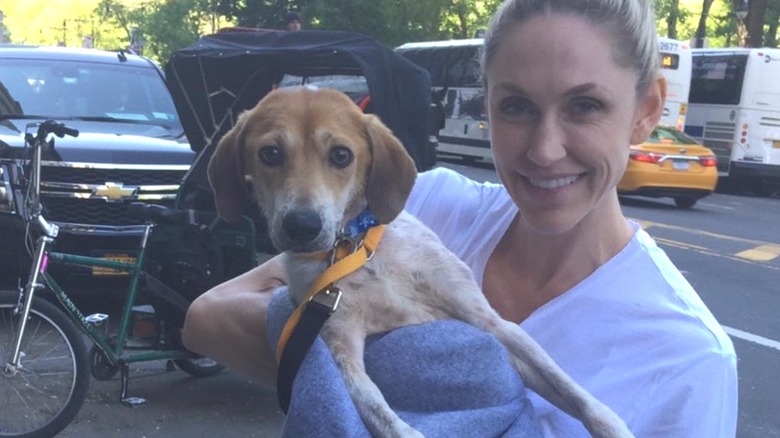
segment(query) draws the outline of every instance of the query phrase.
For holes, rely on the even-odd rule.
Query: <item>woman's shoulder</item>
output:
[[[442,167],[438,167],[419,174],[406,206],[407,211],[415,215],[433,205],[444,206],[455,205],[477,207],[481,205],[492,197],[500,196],[506,193],[500,184],[488,182],[478,182],[454,170]]]

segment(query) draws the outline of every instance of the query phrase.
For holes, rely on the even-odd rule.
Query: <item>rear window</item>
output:
[[[656,128],[647,140],[647,142],[660,143],[691,144],[689,145],[698,144],[694,139],[683,133],[674,129]]]
[[[343,92],[357,102],[369,94],[367,82],[365,76],[351,75],[343,75],[301,76],[285,74],[277,87],[282,88],[306,85],[310,85],[322,88],[326,88],[335,89]]]

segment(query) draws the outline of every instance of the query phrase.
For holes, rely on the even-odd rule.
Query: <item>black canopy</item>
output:
[[[402,142],[421,170],[430,166],[425,155],[428,144],[428,123],[430,107],[430,80],[427,72],[369,37],[357,33],[325,31],[303,31],[295,32],[262,30],[254,32],[226,32],[202,37],[192,45],[175,52],[165,68],[170,90],[192,148],[200,154],[198,161],[208,161],[212,148],[234,123],[238,115],[244,110],[252,107],[286,75],[347,75],[364,76],[371,98],[371,112],[379,116]]]

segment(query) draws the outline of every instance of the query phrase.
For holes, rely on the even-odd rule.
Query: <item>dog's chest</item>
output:
[[[436,278],[440,273],[430,270],[431,253],[440,251],[430,247],[434,242],[425,242],[425,236],[414,234],[415,240],[408,239],[409,223],[403,222],[397,227],[395,222],[389,225],[378,250],[372,258],[358,270],[334,283],[342,292],[342,297],[337,311],[331,316],[331,320],[341,320],[360,325],[369,333],[385,331],[401,326],[426,322],[447,317],[441,309],[441,300],[446,299],[437,287],[438,282]],[[312,284],[327,267],[325,262],[302,262],[298,260],[288,260],[293,263],[288,267],[290,282],[290,294],[296,304],[305,298]]]

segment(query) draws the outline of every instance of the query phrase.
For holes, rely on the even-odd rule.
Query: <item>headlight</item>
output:
[[[15,211],[13,200],[13,193],[10,182],[10,176],[7,167],[3,165],[0,165],[0,213],[14,213]]]

